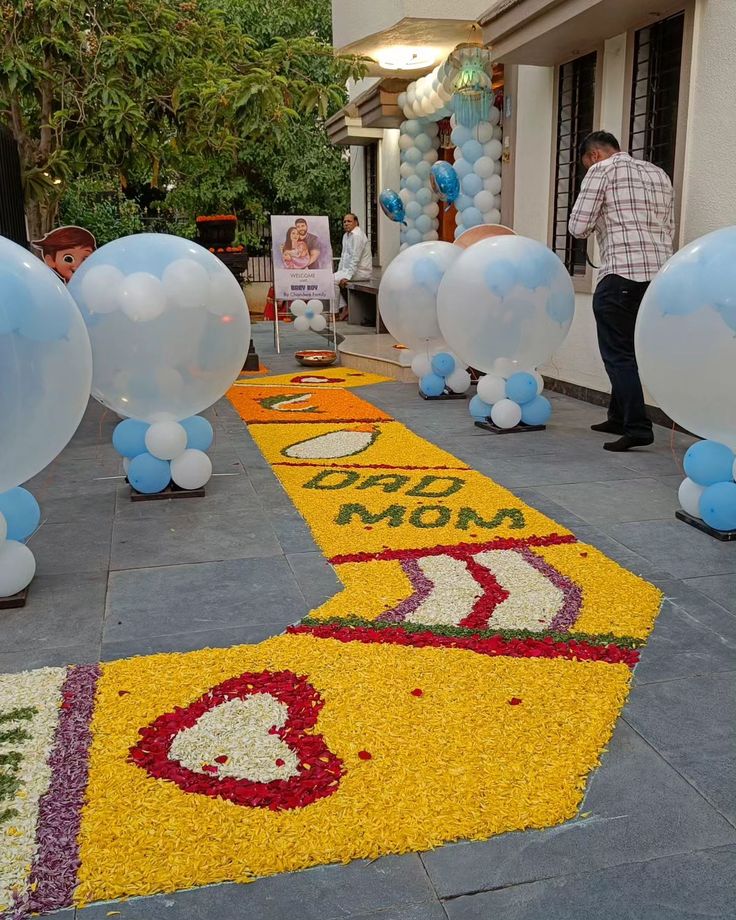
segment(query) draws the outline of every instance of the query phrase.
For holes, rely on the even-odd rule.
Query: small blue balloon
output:
[[[461,148],[466,143],[472,139],[472,134],[471,130],[461,125],[456,125],[451,134],[451,140],[454,145]]]
[[[406,243],[411,246],[422,242],[422,235],[420,231],[413,227],[408,229],[406,233]]]
[[[736,531],[736,483],[723,481],[712,485],[706,488],[700,499],[700,511],[702,519],[711,527],[722,532]]]
[[[430,232],[434,227],[432,218],[423,213],[416,218],[415,227],[423,234]]]
[[[145,436],[150,424],[134,419],[125,419],[119,423],[113,431],[112,440],[113,447],[122,456],[131,459],[146,452]]]
[[[423,181],[419,175],[417,174],[408,177],[405,181],[405,187],[410,191],[416,194],[423,188]]]
[[[423,152],[417,147],[415,146],[408,149],[404,152],[404,161],[408,163],[415,164],[419,163],[423,158]]]
[[[206,451],[212,444],[214,433],[212,426],[206,418],[198,415],[190,417],[181,421],[180,424],[184,427],[187,434],[187,448],[196,449],[202,451]]]
[[[5,518],[7,525],[7,539],[22,542],[26,540],[35,532],[39,525],[41,516],[40,508],[36,499],[27,489],[17,487],[0,494],[0,512]]]
[[[445,382],[444,378],[435,373],[431,373],[420,378],[419,385],[421,391],[425,396],[434,397],[439,396],[444,392],[445,386]]]
[[[422,133],[422,125],[417,119],[409,119],[402,126],[403,132],[412,137],[415,137]]]
[[[439,353],[433,357],[431,363],[432,369],[435,374],[444,378],[450,375],[455,369],[456,364],[453,356],[447,353]]]
[[[433,148],[433,143],[431,138],[426,133],[422,133],[416,136],[414,143],[416,147],[423,153],[426,153]]]
[[[463,156],[468,162],[473,163],[483,155],[483,147],[476,139],[471,139],[462,145],[462,152]]]
[[[132,487],[137,491],[144,494],[153,494],[163,491],[171,480],[170,462],[153,457],[150,453],[146,452],[135,457],[131,460],[128,470],[127,478]]]
[[[308,319],[313,319],[315,314],[313,310],[309,310],[305,311],[304,316]]]
[[[463,192],[472,197],[478,194],[483,188],[483,181],[480,176],[474,173],[470,173],[462,179],[461,186]]]
[[[483,224],[483,216],[481,212],[478,208],[472,206],[465,209],[460,213],[464,227],[469,228]]]
[[[710,486],[718,483],[731,481],[733,477],[734,452],[728,447],[716,441],[704,440],[691,446],[686,453],[684,459],[684,468],[686,476],[698,484],[704,486]]]
[[[421,205],[416,201],[410,201],[406,206],[405,212],[406,214],[406,218],[410,220],[416,220],[423,212]]]
[[[460,190],[460,179],[456,170],[451,164],[445,161],[439,161],[432,165],[430,172],[430,183],[433,189],[440,199],[449,203],[454,203],[458,197]]]
[[[552,413],[552,407],[550,401],[544,396],[539,395],[522,406],[522,413],[521,420],[524,424],[531,425],[543,425],[547,423]]]
[[[462,212],[468,208],[473,206],[473,199],[470,197],[461,193],[457,198],[455,202],[455,205],[458,212]]]
[[[469,413],[474,420],[485,420],[489,418],[492,410],[492,406],[484,401],[477,395],[473,396],[468,405]]]
[[[516,372],[506,381],[506,397],[512,400],[522,406],[534,400],[537,395],[537,381],[532,375],[526,372]]]
[[[416,200],[423,208],[432,203],[433,198],[432,190],[429,187],[423,186],[416,192]]]
[[[429,180],[431,172],[431,164],[425,160],[423,160],[415,166],[415,177],[419,178],[421,182],[425,182]]]
[[[400,223],[404,221],[405,211],[403,202],[398,193],[391,189],[384,189],[379,196],[379,203],[383,212],[390,220]]]
[[[461,183],[466,176],[473,174],[472,164],[462,158],[455,161],[454,168]]]
[[[489,263],[485,273],[485,278],[486,284],[490,291],[499,297],[503,298],[506,297],[518,282],[515,264],[508,260],[500,259]]]

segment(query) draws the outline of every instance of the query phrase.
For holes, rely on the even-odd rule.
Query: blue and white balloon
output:
[[[379,204],[384,214],[391,220],[395,222],[403,222],[405,217],[405,208],[402,200],[398,193],[391,189],[384,189],[379,196]],[[407,189],[409,186],[409,180],[407,180]],[[421,188],[421,181],[419,185]]]
[[[710,233],[678,251],[655,278],[648,289],[639,311],[635,335],[635,347],[642,380],[665,412],[678,423],[699,436],[723,443],[736,450],[736,270],[736,225]]]
[[[441,332],[450,347],[467,365],[489,373],[498,372],[497,362],[502,359],[510,369],[509,377],[516,370],[544,365],[564,341],[572,321],[574,310],[574,292],[571,279],[560,259],[542,243],[519,236],[505,235],[482,240],[467,248],[446,272],[438,292],[438,320]],[[555,316],[550,316],[549,305],[553,301],[559,304]]]
[[[61,451],[73,436],[87,405],[92,374],[92,359],[88,335],[81,315],[64,284],[43,262],[15,243],[0,236],[0,493],[10,490],[31,478],[47,466]]]
[[[122,416],[149,422],[184,419],[210,406],[228,389],[242,368],[250,341],[250,318],[241,287],[223,263],[203,247],[182,238],[164,234],[140,234],[122,238],[105,245],[85,260],[68,286],[86,321],[94,357],[92,393],[100,402]],[[102,282],[117,274],[111,270],[119,272],[122,280],[104,287]]]

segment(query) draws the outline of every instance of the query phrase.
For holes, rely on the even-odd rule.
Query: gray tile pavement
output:
[[[602,410],[553,393],[554,415],[548,431],[536,434],[493,436],[473,427],[464,401],[429,403],[419,399],[414,385],[389,383],[355,392],[382,407],[424,437],[512,489],[525,500],[625,566],[660,585],[668,599],[635,676],[631,697],[576,820],[557,828],[504,835],[485,842],[450,845],[428,853],[327,867],[265,879],[250,885],[223,885],[77,910],[77,917],[95,920],[118,910],[120,920],[272,918],[378,920],[496,920],[607,917],[616,920],[682,920],[732,917],[736,852],[736,753],[733,730],[736,671],[736,544],[720,544],[673,519],[682,456],[691,439],[657,428],[653,448],[612,457],[601,450],[604,438],[589,431]],[[25,610],[0,614],[0,671],[256,642],[279,632],[340,589],[338,580],[232,407],[222,400],[208,414],[216,428],[213,460],[216,473],[203,499],[131,504],[122,483],[120,463],[109,444],[115,418],[92,402],[72,444],[30,486],[41,502],[44,523],[31,542],[40,567]],[[295,370],[292,352],[325,340],[286,331],[283,356],[273,355],[269,328],[254,328],[257,350],[273,374]]]

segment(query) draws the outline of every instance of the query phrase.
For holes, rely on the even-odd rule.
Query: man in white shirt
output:
[[[347,213],[343,220],[344,235],[342,241],[342,249],[338,269],[334,274],[335,286],[335,302],[340,308],[335,319],[342,320],[347,319],[347,286],[350,281],[367,280],[372,277],[373,267],[371,245],[366,235],[360,227],[357,216],[352,213]]]

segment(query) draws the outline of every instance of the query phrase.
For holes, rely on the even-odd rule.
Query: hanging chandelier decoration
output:
[[[488,120],[493,103],[492,76],[492,62],[489,50],[477,45],[462,45],[457,47],[450,57],[451,62],[458,69],[453,89],[455,118],[458,124],[471,129],[476,127],[480,122]]]

